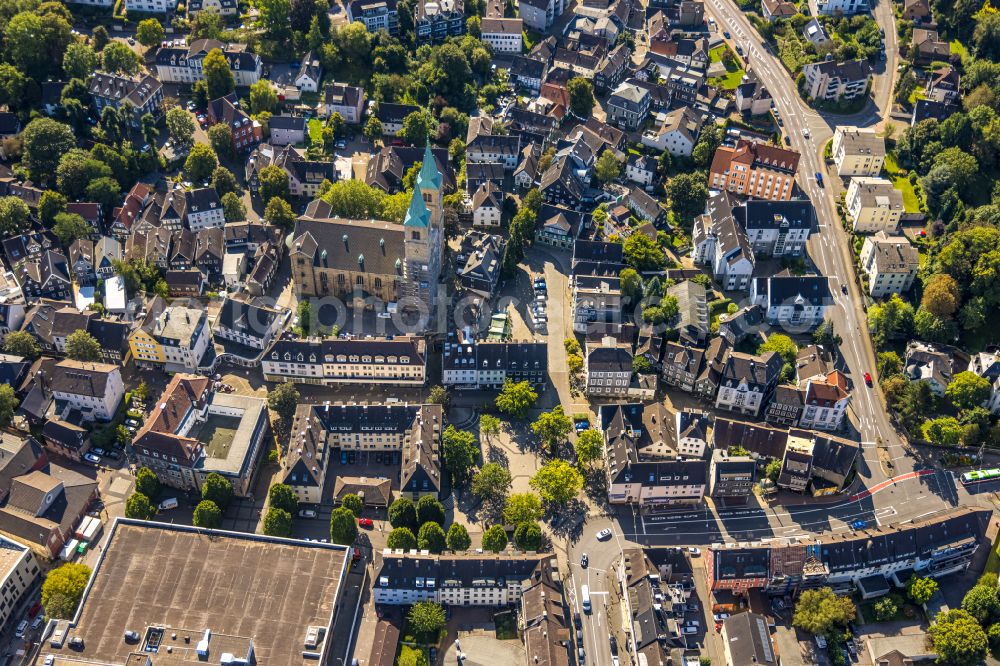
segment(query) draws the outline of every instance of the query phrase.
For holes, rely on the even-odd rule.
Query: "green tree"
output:
[[[267,400],[269,408],[278,414],[279,418],[286,422],[291,422],[300,399],[299,392],[293,383],[289,382],[279,383],[273,390],[268,392]]]
[[[491,552],[498,553],[505,549],[508,543],[508,539],[505,530],[501,525],[493,525],[484,532],[482,539],[482,546],[484,550]]]
[[[136,38],[140,43],[148,48],[155,46],[163,41],[165,36],[165,31],[160,21],[156,19],[150,18],[139,22],[137,27]]]
[[[598,430],[588,429],[579,434],[574,446],[578,464],[582,466],[588,465],[601,458],[604,446],[603,438]]]
[[[670,179],[666,186],[666,195],[670,202],[670,206],[676,217],[686,224],[690,224],[694,217],[703,213],[708,197],[708,191],[704,174],[700,172],[690,172],[676,175]]]
[[[260,185],[258,193],[261,200],[269,202],[275,197],[286,199],[289,197],[289,183],[288,174],[282,169],[274,165],[269,165],[260,170],[259,176]]]
[[[605,150],[597,160],[594,166],[594,175],[601,184],[606,185],[620,176],[622,167],[622,163],[617,157],[614,152],[610,150]]]
[[[495,462],[485,464],[473,477],[471,487],[472,491],[481,501],[485,503],[495,512],[502,508],[512,485],[512,476],[508,469]]]
[[[261,79],[250,86],[250,100],[251,112],[255,115],[264,112],[273,112],[277,105],[278,101],[277,96],[269,80]]]
[[[92,40],[95,51],[99,52],[111,41],[106,27],[102,25],[99,25],[93,29]]]
[[[640,272],[662,270],[666,265],[666,257],[662,248],[653,240],[641,233],[635,233],[626,238],[623,244],[623,254],[625,262],[628,266]]]
[[[423,601],[415,604],[411,607],[407,617],[408,625],[419,635],[423,637],[436,637],[446,623],[445,609],[440,604],[430,601]]]
[[[402,127],[397,135],[403,140],[412,145],[418,146],[424,144],[433,135],[436,130],[435,123],[433,118],[428,111],[422,109],[408,114],[403,120]]]
[[[931,599],[938,590],[938,584],[935,579],[928,577],[920,577],[912,576],[908,584],[908,595],[913,602],[922,605]]]
[[[358,533],[358,525],[357,520],[353,512],[344,505],[335,509],[331,512],[330,525],[330,536],[331,542],[343,545],[350,545],[357,539]]]
[[[35,337],[30,333],[26,331],[13,331],[5,337],[3,349],[7,353],[32,359],[38,356],[41,352],[40,347]]]
[[[161,490],[161,485],[157,476],[153,471],[146,467],[140,467],[136,475],[135,487],[138,492],[144,495],[152,500],[158,498]]]
[[[550,451],[555,451],[573,429],[572,419],[565,415],[562,405],[558,405],[548,412],[542,412],[531,426],[532,430],[539,438],[546,449]]]
[[[884,347],[888,341],[906,339],[913,333],[914,308],[897,294],[893,294],[889,299],[881,303],[873,304],[868,310],[868,321],[873,339],[877,347]]]
[[[234,156],[233,139],[233,135],[232,131],[227,123],[217,123],[209,128],[208,133],[211,147],[219,158],[230,158]],[[217,168],[217,164],[213,169]]]
[[[95,72],[98,68],[98,56],[90,46],[81,42],[73,42],[67,48],[63,58],[63,69],[66,75],[70,79],[79,79],[84,80]]]
[[[418,535],[418,547],[422,550],[427,550],[434,554],[439,553],[446,548],[446,535],[439,523],[431,521],[423,524],[420,529]]]
[[[147,496],[140,492],[134,492],[128,497],[125,507],[125,516],[129,518],[143,520],[150,520],[156,515],[156,508]]]
[[[271,506],[268,510],[264,517],[262,528],[263,534],[271,536],[282,537],[287,537],[291,535],[292,521],[291,513],[283,509]]]
[[[962,601],[962,609],[974,617],[979,624],[988,625],[1000,618],[1000,602],[998,598],[996,589],[987,585],[977,584],[968,591]]]
[[[54,173],[61,157],[76,145],[76,139],[71,128],[67,125],[45,117],[40,117],[31,121],[22,132],[22,165],[37,179],[43,181],[48,180],[50,174]]]
[[[536,490],[544,501],[549,504],[564,505],[576,496],[583,486],[583,477],[577,469],[565,461],[556,459],[546,462],[530,480],[531,487]]]
[[[505,523],[515,525],[527,522],[536,522],[541,519],[543,513],[541,503],[539,496],[533,493],[528,492],[526,493],[516,493],[509,496],[506,501],[503,512],[503,518]]]
[[[20,401],[13,387],[8,384],[0,385],[0,426],[5,427],[10,425],[15,411],[19,405]]]
[[[364,130],[364,136],[373,142],[381,138],[383,133],[383,128],[381,122],[375,115],[371,115],[366,124]]]
[[[918,338],[926,341],[943,343],[953,339],[958,331],[954,321],[936,315],[922,307],[917,309],[914,318],[914,333]]]
[[[101,345],[90,333],[82,329],[78,329],[69,335],[66,339],[66,354],[71,359],[79,361],[98,361],[101,357]]]
[[[576,77],[569,80],[566,86],[566,90],[569,100],[570,111],[576,116],[581,119],[585,119],[589,118],[595,105],[593,85],[589,80],[580,77]]]
[[[165,119],[167,130],[170,138],[179,145],[187,147],[193,145],[193,137],[195,130],[195,126],[190,113],[179,107],[172,107],[167,111]]]
[[[48,572],[42,585],[41,594],[41,602],[47,618],[64,619],[71,618],[74,614],[93,571],[88,566],[78,563],[66,563]]]
[[[202,69],[207,88],[208,100],[215,100],[235,91],[235,82],[227,60],[220,49],[214,48],[207,53],[203,60]]]
[[[75,240],[88,237],[92,230],[90,226],[79,214],[73,213],[59,213],[56,216],[52,230],[63,245],[67,247],[72,244]]]
[[[403,527],[412,529],[416,529],[418,525],[416,507],[410,499],[405,497],[398,497],[390,506],[388,512],[388,517],[390,524],[393,528],[398,528]]]
[[[436,385],[431,388],[428,399],[431,404],[438,404],[446,407],[450,402],[450,394],[446,388],[440,385]]]
[[[619,278],[621,291],[624,298],[629,303],[633,304],[637,303],[641,300],[643,291],[643,285],[641,276],[632,268],[626,268],[620,272]]]
[[[965,428],[953,417],[940,417],[930,420],[928,420],[922,424],[921,431],[925,439],[936,445],[943,446],[956,446],[960,444],[965,433]]]
[[[275,507],[286,511],[290,514],[294,513],[297,509],[298,505],[298,499],[293,489],[288,484],[277,483],[270,487],[268,493],[268,502],[270,507]]]
[[[51,226],[55,220],[55,216],[66,211],[67,198],[63,195],[54,190],[45,190],[39,200],[38,209],[39,218],[45,226]]]
[[[895,603],[891,597],[884,597],[874,603],[875,620],[879,622],[885,622],[893,619],[898,611],[898,609]]]
[[[445,511],[443,506],[435,496],[431,495],[425,495],[420,497],[416,505],[418,524],[423,525],[428,522],[435,522],[442,526],[445,522]]]
[[[49,75],[57,75],[66,49],[73,40],[70,23],[65,16],[54,12],[43,15],[29,11],[23,11],[10,18],[4,33],[4,40],[9,62],[25,73],[40,81],[46,80]]]
[[[361,515],[364,506],[363,501],[359,495],[351,493],[344,495],[341,499],[341,505],[347,507],[356,517]]]
[[[514,543],[520,549],[526,551],[537,551],[541,548],[543,541],[543,536],[540,526],[536,523],[522,523],[516,527],[514,534]]]
[[[197,183],[206,180],[210,177],[213,171],[218,165],[218,161],[215,153],[210,146],[203,144],[196,144],[191,149],[185,162],[184,169],[185,176],[190,182]]]
[[[451,474],[456,483],[461,483],[468,479],[479,455],[479,448],[472,433],[455,429],[453,425],[449,425],[445,430],[442,437],[442,448],[444,459],[444,466]]]
[[[455,552],[463,552],[468,550],[471,546],[471,539],[466,528],[462,524],[455,522],[450,526],[446,537],[446,541],[448,549]]]
[[[103,69],[108,72],[124,74],[129,76],[133,76],[138,73],[142,64],[142,60],[126,43],[115,41],[105,47],[100,56]]]
[[[837,596],[829,587],[803,591],[795,607],[792,622],[793,626],[815,635],[826,635],[835,627],[843,627],[855,618],[855,608],[850,598]]]
[[[488,414],[482,414],[479,419],[480,437],[488,442],[494,436],[499,434],[501,425],[500,420],[495,416]]]
[[[883,378],[891,377],[902,372],[903,367],[902,360],[897,352],[891,351],[879,352],[877,355],[877,364],[878,375]]]
[[[233,487],[230,481],[218,473],[212,472],[207,475],[201,489],[202,499],[213,501],[223,512],[229,505],[233,497],[234,493]]]
[[[981,626],[974,617],[964,610],[957,609],[939,613],[928,630],[934,648],[937,653],[939,663],[945,663],[951,666],[977,666],[985,658],[988,648],[987,637]]]
[[[105,210],[111,210],[120,200],[120,189],[119,184],[114,178],[108,177],[100,177],[87,184],[85,191],[85,195],[89,200],[102,205]],[[79,224],[68,227],[70,232],[75,229],[79,229]]]
[[[514,418],[523,419],[534,405],[538,395],[529,383],[525,381],[515,383],[507,379],[495,400],[495,405],[500,412]]]
[[[954,406],[960,410],[969,409],[982,405],[990,396],[992,388],[989,380],[970,371],[964,371],[954,376],[951,382],[945,390],[945,394]]]
[[[233,192],[228,192],[221,196],[221,201],[224,213],[225,222],[241,221],[246,219],[246,209],[240,196]]]
[[[961,296],[960,287],[953,277],[947,274],[942,273],[932,276],[925,286],[920,306],[938,317],[950,317],[956,312],[961,302]]]
[[[291,5],[290,0],[257,0],[256,5],[259,9],[259,16],[258,23],[263,29],[267,37],[277,42],[282,42],[290,36],[291,30],[290,16],[291,12]]]
[[[240,189],[237,180],[231,171],[225,167],[220,165],[213,170],[211,177],[211,185],[216,190],[217,194],[221,197],[228,193],[239,193]]]
[[[222,516],[221,511],[215,503],[209,500],[202,500],[196,507],[193,514],[192,522],[195,527],[213,529],[217,529],[221,524],[221,520]]]
[[[396,527],[390,533],[387,538],[386,543],[387,547],[394,550],[401,550],[408,551],[416,548],[418,542],[412,531],[409,527]]]

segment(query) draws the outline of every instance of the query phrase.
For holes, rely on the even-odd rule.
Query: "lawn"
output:
[[[964,63],[969,56],[968,51],[964,44],[956,38],[950,42],[950,53],[959,55]]]
[[[323,123],[317,118],[313,118],[308,121],[308,128],[311,144],[321,146],[323,145],[322,137]]]
[[[724,43],[710,50],[710,58],[711,62],[723,62],[728,73],[723,77],[713,77],[710,82],[714,86],[719,87],[723,89],[732,90],[739,86],[745,72],[738,64],[738,59],[730,52],[733,58],[724,59],[724,55],[728,48]]]
[[[916,101],[922,99],[926,99],[926,95],[923,89],[918,87],[913,90],[909,96],[907,101],[911,106],[915,105]]]
[[[516,618],[512,612],[508,611],[507,612],[499,613],[494,616],[494,621],[496,632],[496,636],[497,640],[515,640],[519,638],[518,634]]]
[[[885,160],[885,170],[887,175],[892,182],[895,188],[902,193],[905,213],[920,213],[921,193],[919,187],[910,182],[907,176],[902,175],[893,153],[887,153]]]

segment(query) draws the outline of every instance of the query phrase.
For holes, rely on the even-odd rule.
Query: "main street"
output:
[[[730,33],[734,42],[744,46],[750,66],[771,93],[793,147],[800,155],[798,180],[801,189],[815,204],[818,226],[808,242],[809,255],[821,273],[830,277],[836,305],[831,311],[835,331],[844,339],[840,351],[853,382],[852,409],[862,442],[882,444],[889,456],[898,460],[892,473],[898,474],[912,471],[912,460],[905,453],[904,443],[890,422],[877,386],[867,387],[863,379],[865,372],[875,375],[875,354],[867,328],[860,285],[855,279],[848,234],[844,231],[836,212],[832,182],[823,187],[816,176],[825,172],[822,151],[837,124],[874,125],[889,115],[897,50],[895,28],[892,19],[891,0],[881,0],[874,13],[886,35],[887,61],[881,61],[873,86],[875,101],[860,113],[849,116],[822,115],[813,110],[802,100],[790,75],[740,10],[730,0],[709,0],[708,5],[721,30]],[[868,486],[889,478],[889,472],[880,461],[877,446],[866,446],[859,472]],[[846,285],[847,294],[840,290]]]

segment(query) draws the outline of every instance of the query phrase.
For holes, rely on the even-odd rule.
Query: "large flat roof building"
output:
[[[201,663],[308,665],[330,661],[332,628],[341,609],[339,602],[351,550],[343,546],[165,524],[117,519],[73,619],[57,621],[34,662],[40,666],[52,654],[54,666],[176,666]],[[137,639],[126,639],[127,632],[135,632]]]

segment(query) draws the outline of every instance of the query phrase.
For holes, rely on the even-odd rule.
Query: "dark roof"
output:
[[[737,221],[746,229],[777,229],[787,224],[788,228],[797,229],[811,229],[815,218],[815,210],[810,200],[804,199],[785,201],[773,201],[758,199],[752,199],[734,208],[732,212]]]
[[[547,65],[544,61],[526,56],[517,55],[511,59],[510,74],[513,77],[520,77],[533,78],[541,80],[544,74]]]
[[[296,130],[305,131],[307,123],[306,119],[301,116],[283,115],[272,116],[268,123],[269,127],[272,129]]]
[[[49,377],[51,390],[66,393],[103,399],[106,394],[108,380],[110,375],[118,369],[115,365],[100,363],[81,362],[67,359],[55,365],[50,372]]]
[[[833,304],[832,294],[829,284],[829,278],[825,276],[799,276],[780,274],[765,278],[755,278],[758,294],[766,294],[766,303],[771,306],[797,304],[801,299],[806,304],[816,307]]]
[[[226,296],[214,325],[242,331],[244,334],[263,339],[266,333],[271,330],[275,320],[281,315],[278,311],[269,307],[260,306]]]
[[[729,642],[729,652],[738,664],[755,664],[759,666],[773,666],[779,663],[773,646],[767,621],[763,616],[756,613],[748,612],[735,614],[725,620],[723,629]]]
[[[851,470],[860,450],[858,443],[827,435],[815,434],[813,453],[813,467],[820,471],[826,471],[839,476],[847,476]]]
[[[88,321],[87,330],[98,342],[103,349],[124,350],[128,348],[128,339],[132,329],[128,323],[112,320],[93,318]]]
[[[617,346],[611,347],[598,346],[588,350],[587,363],[588,372],[632,372],[632,355],[626,348]]]
[[[403,121],[406,116],[414,112],[418,112],[422,109],[416,105],[402,104],[397,104],[385,102],[379,102],[376,115],[382,123],[399,124]]]
[[[913,124],[932,118],[942,122],[958,110],[957,105],[924,99],[918,99],[914,107],[912,120]]]
[[[869,76],[871,71],[866,62],[859,60],[852,60],[839,63],[833,60],[826,60],[815,63],[811,63],[804,66],[807,69],[811,68],[817,70],[827,76],[840,78],[849,81],[856,81],[865,79]]]
[[[593,241],[579,240],[574,244],[573,262],[588,260],[615,263],[621,263],[623,260],[623,246],[619,243],[613,243],[601,241]]]
[[[362,88],[345,84],[337,83],[329,83],[324,88],[324,103],[328,105],[339,106],[356,107],[362,100],[364,93]],[[380,112],[379,119],[383,118]]]
[[[310,258],[314,266],[319,267],[402,277],[405,259],[404,240],[404,226],[395,223],[371,220],[351,220],[339,218],[313,219],[304,215],[296,221],[291,249],[292,254],[300,252]]]
[[[717,449],[728,449],[738,446],[743,448],[752,453],[762,457],[783,458],[788,438],[788,432],[753,423],[735,421],[723,418],[716,418],[713,433],[713,447]]]
[[[769,569],[770,552],[766,549],[734,548],[732,549],[714,550],[710,553],[714,560],[715,580],[755,578],[767,578]]]

